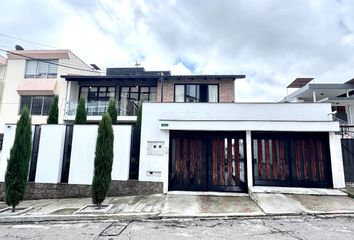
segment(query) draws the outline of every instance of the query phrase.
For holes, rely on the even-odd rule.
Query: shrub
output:
[[[58,96],[55,96],[50,108],[50,110],[47,120],[47,124],[58,124],[58,110],[59,112],[58,103]]]
[[[26,188],[27,181],[28,175],[29,164],[31,156],[32,139],[31,120],[28,109],[29,108],[25,107],[22,112],[20,118],[17,123],[14,143],[10,151],[10,158],[8,159],[8,163],[5,176],[5,201],[8,206],[12,206],[12,212],[14,212],[16,207],[23,199]]]
[[[102,118],[100,122],[98,130],[98,134],[96,143],[96,147],[94,163],[94,173],[91,192],[93,205],[95,203],[99,209],[105,198],[111,183],[111,175],[113,160],[113,144],[114,138],[111,118],[108,113],[105,113]]]
[[[86,124],[86,118],[87,120],[86,111],[85,102],[85,98],[81,97],[79,101],[79,103],[77,107],[75,120],[75,124]]]
[[[116,104],[115,100],[110,100],[108,110],[109,116],[110,114],[111,120],[113,125],[117,124],[117,113]]]

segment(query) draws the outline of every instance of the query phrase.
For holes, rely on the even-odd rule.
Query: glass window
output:
[[[27,60],[26,65],[25,79],[26,78],[56,78],[58,69],[58,59],[51,60],[45,59],[41,60]]]
[[[199,102],[199,86],[197,85],[186,85],[186,95],[185,93],[186,102]]]
[[[184,85],[175,85],[175,102],[184,102],[184,89],[185,91]]]
[[[20,99],[20,106],[19,113],[20,115],[22,111],[25,106],[27,106],[29,110],[31,115],[48,115],[50,108],[51,105],[54,99],[54,96],[21,96]]]
[[[208,102],[218,102],[218,86],[216,85],[208,85]]]
[[[188,84],[186,85],[182,84],[178,84],[176,85],[175,86],[175,102],[218,102],[218,85],[214,84],[213,85],[201,84]]]
[[[37,61],[29,60],[27,60],[26,69],[25,77],[28,78],[34,78],[36,77],[37,69]]]

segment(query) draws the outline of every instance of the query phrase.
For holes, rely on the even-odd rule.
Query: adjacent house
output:
[[[88,122],[96,122],[100,120],[102,113],[107,111],[109,100],[113,99],[117,102],[118,114],[118,122],[129,122],[134,123],[136,120],[136,110],[139,102],[192,102],[196,103],[203,102],[234,102],[234,80],[246,77],[243,75],[171,75],[170,71],[145,71],[144,68],[139,67],[135,68],[108,68],[106,75],[102,76],[72,75],[66,75],[62,76],[68,83],[68,90],[66,94],[66,108],[64,118],[64,122],[71,122],[75,119],[75,114],[79,98],[84,97],[87,103]]]
[[[7,68],[3,83],[3,91],[0,118],[0,133],[2,133],[5,124],[14,123],[18,120],[19,115],[23,107],[27,105],[32,116],[32,124],[41,124],[46,123],[46,121],[50,105],[55,95],[59,95],[59,122],[63,124],[63,120],[65,105],[65,98],[67,90],[67,84],[65,80],[59,76],[70,74],[83,74],[98,75],[90,66],[86,64],[69,50],[18,50],[7,53]]]

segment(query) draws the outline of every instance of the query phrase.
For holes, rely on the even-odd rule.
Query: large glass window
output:
[[[20,114],[25,106],[27,106],[31,115],[44,115],[44,116],[48,115],[50,108],[51,105],[54,99],[54,96],[21,96],[20,99],[20,105],[19,114]]]
[[[120,101],[130,100],[131,101],[156,101],[156,87],[121,87],[120,97]]]
[[[41,60],[27,60],[26,65],[25,79],[26,78],[55,78],[57,77],[58,63],[58,59],[53,59],[51,60],[45,59]]]
[[[116,88],[113,86],[106,86],[102,87],[94,86],[87,87],[89,86],[84,86],[80,87],[80,93],[79,98],[82,97],[83,97],[88,101],[86,102],[103,101],[109,101],[110,99],[114,99],[115,97]]]
[[[218,92],[218,85],[214,84],[210,85],[204,84],[176,84],[175,87],[175,102],[218,102],[219,97]]]

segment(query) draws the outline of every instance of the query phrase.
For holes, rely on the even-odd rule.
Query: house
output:
[[[269,187],[292,187],[341,188],[345,187],[338,121],[332,119],[332,107],[330,103],[283,102],[279,103],[235,103],[235,82],[246,75],[174,75],[167,71],[147,71],[143,68],[136,68],[108,68],[106,75],[60,74],[66,83],[65,93],[61,95],[63,104],[61,113],[63,125],[42,125],[39,132],[34,125],[32,156],[30,167],[30,182],[48,184],[61,193],[55,196],[74,196],[66,194],[76,188],[81,197],[89,195],[88,188],[92,181],[97,125],[103,113],[107,111],[109,101],[113,99],[116,103],[119,114],[117,118],[119,124],[114,126],[114,156],[112,173],[113,195],[118,194],[117,189],[122,189],[131,194],[144,189],[145,193],[167,192],[174,190],[184,190],[242,192],[255,191]],[[7,125],[4,137],[4,149],[0,163],[0,183],[4,178],[6,163],[14,137],[16,125]],[[73,125],[78,101],[80,97],[86,98],[86,104],[88,125]],[[136,121],[137,107],[143,101],[140,149],[134,142],[133,130]],[[133,170],[132,163],[134,150],[140,157],[137,168],[137,181],[129,181]],[[41,188],[33,190],[32,194],[43,192]]]
[[[88,117],[87,118],[88,122],[98,122],[102,114],[107,111],[109,100],[115,99],[118,110],[118,122],[123,122],[134,123],[136,120],[136,110],[139,102],[234,102],[234,81],[246,77],[243,75],[173,75],[168,71],[147,71],[140,66],[135,68],[108,68],[105,76],[71,75],[62,75],[68,83],[68,90],[66,94],[66,108],[64,118],[65,123],[74,121],[79,98],[85,97]]]
[[[63,123],[63,119],[65,106],[65,99],[67,88],[67,84],[65,80],[59,76],[70,74],[83,74],[98,75],[99,73],[93,70],[92,67],[86,64],[69,50],[17,50],[7,52],[7,68],[3,83],[3,92],[0,117],[0,133],[3,133],[5,124],[9,124],[16,123],[23,107],[27,105],[29,108],[33,124],[41,124],[46,123],[46,121],[50,105],[55,95],[59,95],[59,123]]]
[[[3,91],[5,75],[6,72],[7,60],[5,57],[0,56],[0,101],[2,104]],[[0,105],[0,112],[1,110],[1,103]]]

